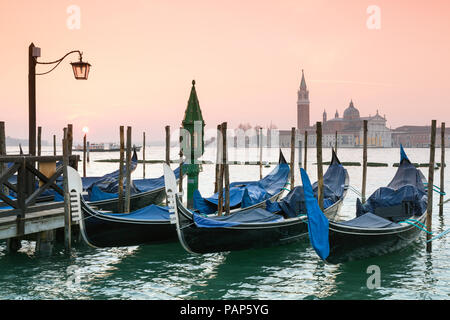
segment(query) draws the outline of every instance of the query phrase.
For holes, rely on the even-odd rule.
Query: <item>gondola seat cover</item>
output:
[[[365,214],[348,221],[342,222],[338,222],[338,225],[339,224],[352,227],[367,228],[385,228],[396,227],[400,226],[400,225],[384,218],[378,216],[372,213],[369,212]]]
[[[252,223],[267,223],[276,222],[280,221],[284,219],[282,216],[275,214],[261,208],[255,208],[253,209],[243,210],[227,216],[221,216],[205,217],[199,214],[193,212],[194,221],[197,227],[208,228],[219,228],[236,226],[238,225]]]
[[[290,169],[288,163],[281,163],[262,179],[257,181],[234,182],[230,184],[230,208],[235,208],[240,206],[243,208],[248,207],[261,202],[272,197],[281,191],[285,185],[289,175]],[[204,214],[209,214],[215,212],[217,209],[219,197],[217,193],[207,198],[202,197],[199,191],[195,191],[193,198],[193,204],[195,209]]]
[[[323,205],[325,209],[331,206],[342,198],[345,190],[346,170],[341,164],[336,161],[329,166],[324,176],[324,189],[323,187],[324,200]],[[306,214],[305,201],[303,186],[298,186],[293,189],[280,201],[272,203],[270,201],[266,201],[266,209],[271,212],[277,212],[281,211],[288,217],[296,217],[302,214]],[[312,186],[315,198],[317,199],[318,185],[316,181]]]
[[[423,175],[420,170],[414,167],[408,159],[402,157],[402,161],[394,177],[387,187],[380,187],[367,199],[366,203],[359,205],[357,215],[363,215],[368,212],[373,213],[382,212],[384,208],[399,207],[407,203],[409,208],[408,212],[397,212],[395,216],[389,217],[389,214],[383,216],[395,222],[416,215],[420,215],[426,210],[427,204],[427,193],[423,185]]]
[[[114,180],[107,186],[102,188],[96,183],[93,184],[87,189],[89,196],[86,200],[91,201],[97,201],[110,199],[114,199],[118,197],[118,180]],[[142,179],[132,180],[130,188],[132,195],[140,193],[158,189],[164,187],[164,175],[158,178]],[[174,171],[177,180],[179,179],[180,173],[180,169],[178,166]],[[124,190],[126,185],[126,179],[124,179]]]
[[[164,206],[159,206],[153,204],[137,210],[129,213],[123,213],[119,214],[115,213],[102,213],[103,215],[107,215],[120,218],[132,219],[141,220],[158,220],[165,221],[170,220],[169,208]]]
[[[133,185],[137,192],[145,192],[161,188],[165,186],[164,177],[164,175],[161,176],[157,178],[137,179],[133,179]],[[180,168],[179,166],[173,170],[174,173],[177,180],[180,178]],[[116,182],[113,189],[112,190],[110,186],[110,191],[107,192],[113,192],[117,193],[118,191],[118,182]],[[187,172],[187,165],[183,165],[183,172]]]

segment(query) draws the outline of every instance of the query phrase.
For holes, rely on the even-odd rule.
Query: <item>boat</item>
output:
[[[305,191],[305,195],[308,219],[311,223],[310,234],[311,244],[320,258],[329,263],[333,264],[379,256],[398,251],[408,246],[419,237],[426,220],[427,194],[425,187],[426,180],[423,174],[410,161],[401,146],[401,157],[400,164],[395,175],[389,184],[376,190],[363,205],[358,198],[356,206],[356,217],[346,221],[328,221],[318,206],[317,201],[313,198],[311,190]],[[301,175],[304,187],[310,185],[306,172],[302,171]]]
[[[94,209],[112,212],[118,212],[119,169],[100,177],[82,177],[83,195],[83,199]],[[130,210],[134,211],[152,204],[160,204],[165,198],[164,175],[157,178],[141,179],[132,179],[130,187]],[[135,147],[132,155],[130,167],[132,173],[137,168],[138,161]],[[173,171],[178,181],[180,172],[180,166]],[[63,201],[63,197],[55,193],[55,201]],[[125,197],[126,176],[123,183]],[[123,171],[125,176],[126,168],[124,165]],[[184,175],[187,170],[184,170]]]
[[[174,212],[170,210],[170,206],[161,206],[156,204],[152,204],[130,212],[131,213],[116,213],[106,212],[96,209],[81,196],[80,206],[81,208],[80,230],[84,239],[90,246],[103,248],[109,247],[131,246],[156,243],[174,242],[178,240],[174,216]],[[163,186],[165,195],[168,189],[168,179],[172,179],[170,193],[177,188],[177,181],[176,172],[171,170],[169,166],[164,163],[164,181]],[[281,179],[283,188],[286,181],[284,175],[280,176],[275,174],[278,180],[271,180],[275,185],[279,185]],[[278,170],[283,170],[287,165],[282,157],[278,166]],[[264,200],[260,203],[253,204],[252,208],[259,206],[264,206]],[[275,199],[281,194],[277,192],[268,199]],[[74,172],[71,179],[78,180]],[[81,181],[81,186],[76,189],[83,190]],[[237,207],[233,212],[240,211]],[[277,173],[277,167],[273,172]],[[74,185],[80,184],[75,182]],[[268,175],[273,178],[275,176]]]
[[[272,202],[266,199],[265,207],[249,208],[243,209],[226,216],[206,216],[190,210],[185,207],[178,196],[170,191],[175,188],[173,176],[170,180],[166,175],[166,189],[169,181],[172,181],[167,191],[168,201],[175,213],[178,239],[187,252],[202,254],[206,253],[241,250],[287,244],[307,237],[308,231],[306,220],[306,215],[303,198],[303,186],[294,187],[281,201]],[[349,177],[346,169],[342,166],[333,149],[331,163],[324,176],[324,202],[325,212],[331,219],[336,217],[343,203],[349,182]],[[165,169],[165,174],[170,174],[169,170]]]
[[[290,172],[290,167],[287,163],[280,148],[278,165],[268,174],[260,180],[252,181],[245,181],[233,182],[229,184],[230,207],[232,213],[243,208],[254,208],[262,206],[266,200],[276,201],[281,197],[289,183],[288,181]],[[217,214],[219,198],[218,192],[209,197],[202,197],[199,190],[195,190],[193,196],[193,209],[198,213],[205,215]],[[225,205],[225,190],[223,192],[223,205]]]
[[[120,147],[121,146],[116,143],[111,143],[107,144],[103,143],[91,143],[88,148],[87,151],[92,152],[115,152],[120,151]],[[85,151],[82,145],[78,145],[72,150],[81,152]],[[141,147],[142,146],[132,146],[138,151],[140,151]]]

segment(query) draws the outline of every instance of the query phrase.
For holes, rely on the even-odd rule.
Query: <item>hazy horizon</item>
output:
[[[88,81],[75,81],[69,63],[79,58],[71,54],[53,73],[37,77],[37,125],[42,127],[42,139],[51,142],[54,133],[60,141],[63,127],[69,123],[74,125],[74,141],[82,141],[82,127],[89,126],[89,140],[95,142],[119,141],[119,125],[133,126],[133,141],[141,141],[144,130],[148,141],[163,141],[165,125],[174,129],[180,127],[194,78],[206,127],[212,129],[225,120],[232,129],[243,123],[266,126],[273,122],[280,130],[295,127],[297,93],[303,68],[310,95],[311,124],[321,120],[325,108],[330,119],[337,110],[341,116],[351,99],[362,116],[374,115],[378,111],[387,118],[387,126],[394,128],[404,125],[430,125],[432,118],[439,124],[450,119],[450,85],[447,78],[450,73],[449,1],[367,1],[363,0],[331,1],[229,1],[225,3],[212,1],[169,2],[165,1],[89,1],[85,0],[65,1],[0,1],[0,36],[2,43],[0,66],[0,106],[7,136],[28,139],[28,47],[31,42],[42,49],[39,61],[54,61],[71,50],[82,50],[84,60],[93,64]],[[367,10],[372,4],[380,8],[379,29],[368,27],[368,21],[374,15]],[[45,72],[51,68],[39,65],[36,72]]]

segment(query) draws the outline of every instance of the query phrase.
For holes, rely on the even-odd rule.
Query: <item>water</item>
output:
[[[35,242],[22,241],[22,249],[15,255],[6,254],[5,242],[0,242],[0,299],[335,299],[450,299],[450,235],[433,242],[433,252],[429,254],[425,249],[425,234],[412,245],[399,252],[385,256],[336,265],[327,265],[318,258],[307,241],[271,248],[200,255],[189,254],[177,243],[120,248],[95,249],[81,243],[75,245],[70,255],[65,255],[63,244],[57,244],[51,257],[41,257],[34,253]],[[368,161],[389,163],[389,167],[368,167],[367,194],[388,183],[396,171],[392,164],[399,161],[399,149],[368,149]],[[96,159],[118,158],[118,153],[91,153],[91,162],[87,168],[88,175],[101,175],[117,169],[117,163],[97,163]],[[232,165],[230,169],[230,181],[259,179],[259,167],[255,165],[244,166]],[[437,205],[439,198],[436,193],[433,202],[433,232],[440,233],[450,227],[450,202],[444,207],[444,218],[439,217]],[[214,165],[204,165],[200,178],[200,191],[204,196],[213,192]],[[258,160],[257,149],[239,150],[230,149],[230,160]],[[362,149],[338,149],[340,161],[362,161]],[[354,217],[354,207],[357,195],[349,191],[340,214],[344,217]],[[429,160],[429,151],[425,149],[405,149],[412,162],[424,163]],[[360,191],[362,167],[347,167],[350,177],[350,184]],[[371,273],[367,273],[368,267],[374,265],[380,267],[380,286],[373,288],[367,285]],[[308,149],[308,172],[312,181],[316,180],[315,150]],[[146,159],[164,159],[164,147],[154,147],[146,149]],[[162,164],[148,165],[146,171],[147,177],[156,177],[162,175]],[[278,150],[264,150],[264,160],[278,161]],[[204,159],[215,160],[213,148],[206,148]],[[323,149],[324,161],[330,161],[331,149]],[[142,165],[132,175],[137,178],[142,178]],[[439,184],[439,170],[435,171],[435,185]],[[297,184],[301,181],[297,167],[295,180]],[[273,170],[274,165],[263,170],[263,175]],[[450,175],[446,174],[446,186],[450,187]],[[290,150],[284,149],[285,158],[289,160]],[[440,162],[440,151],[436,150],[436,161]],[[178,151],[174,148],[171,153],[174,160]],[[424,174],[428,177],[428,168],[421,168]],[[50,148],[43,153],[51,154]],[[17,152],[14,147],[9,152]]]

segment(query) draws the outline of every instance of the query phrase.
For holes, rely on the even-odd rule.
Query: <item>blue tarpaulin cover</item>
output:
[[[92,201],[96,201],[109,199],[113,199],[118,197],[118,181],[116,180],[109,185],[108,188],[102,190],[97,184],[93,184],[88,190],[89,197],[85,200]],[[131,184],[131,195],[149,191],[158,189],[164,186],[164,175],[158,178],[142,179],[133,180]],[[180,172],[180,168],[178,166],[174,171],[176,178],[179,179]],[[126,186],[126,178],[123,185]],[[183,168],[186,166],[185,164]]]
[[[123,213],[119,214],[115,213],[102,213],[103,215],[107,215],[115,217],[125,218],[129,219],[148,220],[170,220],[170,215],[168,207],[155,205],[153,204],[137,210],[129,213]]]
[[[427,193],[423,184],[423,173],[415,167],[408,159],[402,147],[401,148],[401,162],[394,177],[387,187],[381,187],[374,192],[367,200],[365,204],[360,204],[357,212],[357,216],[363,215],[369,212],[372,213],[376,213],[376,209],[389,208],[389,207],[400,206],[405,202],[409,202],[409,206],[411,215],[420,215],[426,210],[427,204]]]
[[[230,208],[240,207],[245,208],[264,201],[270,198],[282,190],[286,183],[289,175],[290,169],[288,164],[282,161],[281,161],[274,170],[262,179],[258,181],[235,182],[230,184]],[[219,194],[217,193],[207,198],[203,198],[198,190],[194,192],[193,201],[193,205],[195,209],[204,214],[209,214],[214,212],[217,210]]]
[[[102,190],[108,192],[108,188],[109,188],[111,184],[117,183],[119,176],[120,171],[119,169],[113,172],[112,172],[100,177],[83,177],[82,180],[83,188],[86,190],[90,188],[95,184]],[[136,150],[134,148],[133,153],[131,160],[130,167],[131,173],[136,169],[138,162]],[[123,166],[124,178],[126,175],[126,165]],[[58,178],[61,179],[63,178]]]
[[[311,244],[318,255],[324,260],[328,257],[330,250],[328,237],[329,233],[329,224],[328,220],[321,210],[317,200],[314,195],[312,187],[308,176],[305,170],[302,167],[300,170],[304,191],[305,203],[307,215],[309,237]]]
[[[353,227],[368,228],[383,228],[396,227],[400,225],[384,218],[378,216],[372,213],[368,212],[368,213],[348,221],[343,222],[339,222],[339,225],[340,224]]]
[[[345,190],[346,177],[347,177],[346,169],[341,165],[334,151],[333,152],[333,157],[330,165],[324,175],[323,182],[324,180],[324,209],[329,207],[342,198]],[[296,217],[302,214],[306,214],[306,212],[303,186],[297,186],[292,190],[280,201],[272,203],[270,201],[266,201],[266,209],[273,212],[283,211],[287,217]],[[317,198],[318,186],[317,182],[312,185],[315,198]]]
[[[195,224],[199,227],[206,228],[219,228],[230,227],[238,225],[245,223],[268,223],[282,221],[284,218],[281,216],[267,211],[261,208],[252,208],[254,209],[241,210],[237,212],[227,216],[221,216],[205,217],[199,214],[194,212],[193,216]]]

